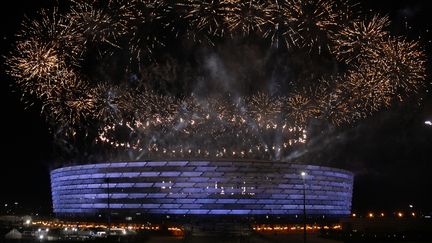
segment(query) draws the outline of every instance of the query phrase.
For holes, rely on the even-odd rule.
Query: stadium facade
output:
[[[271,215],[290,216],[302,214],[304,204],[308,215],[331,216],[336,217],[350,215],[353,183],[353,176],[351,172],[340,169],[320,166],[267,161],[148,161],[144,162],[115,162],[69,166],[51,170],[51,182],[53,210],[56,215],[66,217],[92,217],[107,213],[124,216],[149,215],[159,216],[164,215],[230,215],[247,216]],[[301,172],[307,172],[304,177]]]

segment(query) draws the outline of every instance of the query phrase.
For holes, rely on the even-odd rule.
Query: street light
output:
[[[302,170],[301,175],[303,182],[303,221],[304,225],[303,234],[303,239],[304,243],[306,243],[306,239],[307,231],[306,226],[307,228],[306,221],[306,184],[305,180],[307,175],[307,173],[303,171]]]
[[[107,206],[108,216],[107,214],[108,218],[107,218],[108,220],[108,237],[110,236],[111,230],[111,216],[110,199],[110,178],[108,177],[106,178],[105,179],[105,180],[107,184]]]

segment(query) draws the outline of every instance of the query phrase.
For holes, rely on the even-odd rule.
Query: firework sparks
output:
[[[242,35],[248,35],[252,33],[258,33],[262,32],[262,27],[265,23],[264,4],[259,1],[255,0],[250,0],[248,1],[240,1],[228,17],[228,24],[229,28],[232,33],[239,33]]]
[[[89,2],[83,1],[77,1],[73,6],[70,12],[65,17],[70,20],[72,28],[77,32],[83,35],[85,42],[98,42],[107,43],[115,47],[119,47],[115,44],[119,37],[125,34],[124,28],[119,20],[114,18],[119,14],[109,14],[104,10],[93,5]]]
[[[221,158],[253,158],[284,159],[297,146],[307,143],[307,128],[312,120],[328,121],[336,126],[357,121],[406,98],[420,91],[426,78],[425,55],[418,43],[393,36],[386,30],[389,24],[388,18],[376,16],[368,19],[354,13],[349,2],[336,0],[244,1],[232,0],[178,1],[134,0],[88,1],[76,0],[61,12],[55,7],[54,11],[42,10],[38,20],[26,20],[17,36],[16,48],[7,59],[8,72],[25,95],[35,97],[41,101],[43,113],[56,128],[65,132],[65,139],[78,136],[76,130],[86,130],[84,137],[91,139],[91,143],[134,154],[135,158],[180,158],[184,157]],[[237,61],[223,58],[241,56],[241,62],[254,72],[224,69],[238,66],[202,64],[208,52],[229,64]],[[222,82],[239,79],[241,92],[202,92],[202,90],[212,90],[212,86],[235,87]],[[262,89],[272,82],[282,89],[269,94]],[[274,58],[267,50],[276,48],[281,57]],[[299,80],[300,73],[307,73],[307,80]],[[281,67],[288,72],[277,73]],[[233,56],[226,53],[240,52]],[[205,73],[210,68],[212,75]],[[99,52],[99,58],[92,57]]]
[[[267,7],[263,10],[265,14],[266,18],[265,26],[263,36],[265,38],[270,38],[272,45],[278,48],[283,46],[288,48],[299,45],[300,37],[297,29],[291,24],[294,20],[294,18],[291,11],[293,2],[291,1],[274,1],[274,2],[266,6]]]
[[[317,47],[319,52],[321,52],[323,48],[328,49],[328,45],[323,45],[323,43],[329,43],[326,40],[328,36],[334,29],[337,25],[339,21],[339,14],[336,8],[336,5],[334,1],[322,0],[308,0],[304,1],[298,0],[293,0],[291,6],[292,25],[297,29],[300,36],[299,40],[297,44],[302,47],[306,47],[310,49]]]
[[[223,37],[228,31],[228,18],[232,15],[233,9],[233,5],[231,1],[224,0],[220,1],[208,0],[204,1],[200,0],[189,0],[184,4],[180,4],[185,8],[185,12],[184,18],[190,21],[190,32],[195,33],[204,32],[212,36],[216,36]]]
[[[44,104],[45,113],[50,117],[56,121],[61,122],[67,133],[73,134],[74,133],[73,129],[87,122],[88,118],[95,112],[95,99],[92,93],[88,93],[88,85],[77,77],[71,72],[66,72],[64,71],[62,76],[58,78],[55,82],[60,82],[57,84],[52,86],[46,96]]]
[[[392,85],[396,95],[402,99],[404,97],[409,96],[409,94],[418,92],[420,88],[424,85],[424,81],[426,78],[425,62],[426,58],[423,52],[419,47],[417,43],[412,41],[408,41],[398,38],[390,38],[383,42],[382,42],[376,56],[372,57],[371,62],[383,69],[383,71],[389,78],[393,84]]]
[[[388,17],[383,17],[375,16],[369,21],[354,21],[348,25],[348,27],[342,29],[332,36],[335,43],[334,51],[336,55],[336,57],[348,63],[354,60],[369,58],[373,58],[370,55],[375,52],[377,45],[388,37],[390,33],[385,29],[390,25]]]

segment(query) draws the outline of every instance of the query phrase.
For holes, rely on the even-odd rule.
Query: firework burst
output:
[[[377,45],[388,37],[390,33],[385,29],[390,25],[388,17],[384,17],[374,16],[370,21],[353,21],[345,28],[334,34],[332,37],[335,44],[334,48],[334,52],[337,58],[348,63],[354,60],[374,58],[373,56],[377,49]]]
[[[234,6],[232,2],[227,0],[207,0],[203,1],[199,0],[189,0],[184,3],[179,5],[184,8],[184,18],[189,21],[188,33],[191,33],[192,36],[196,36],[197,33],[204,32],[206,35],[222,37],[228,33],[228,22],[229,16],[233,15]]]
[[[374,56],[371,57],[370,62],[381,68],[391,82],[395,93],[401,99],[408,96],[413,93],[417,93],[424,84],[426,77],[425,61],[426,59],[425,55],[419,47],[417,42],[403,40],[405,39],[391,37],[379,44],[379,47]]]
[[[75,31],[83,36],[84,45],[86,42],[99,43],[105,43],[118,48],[117,44],[119,37],[125,34],[124,28],[118,18],[119,13],[113,14],[107,13],[106,6],[103,8],[96,6],[90,2],[84,1],[77,1],[72,7],[70,12],[66,15],[66,19],[70,19],[71,26]]]
[[[293,46],[297,46],[300,41],[300,36],[297,28],[291,24],[295,20],[291,11],[293,2],[289,1],[275,1],[268,4],[264,10],[266,21],[264,24],[264,28],[263,37],[271,40],[272,45],[278,48],[283,47],[289,48]]]
[[[228,17],[228,26],[230,31],[235,34],[245,35],[249,35],[252,33],[256,33],[260,34],[263,30],[262,31],[262,26],[266,23],[265,16],[265,10],[263,1],[254,0],[250,0],[246,1],[239,1],[233,9],[231,14]]]
[[[298,30],[299,37],[296,44],[301,47],[305,47],[309,49],[317,48],[320,53],[324,49],[328,49],[328,46],[322,43],[329,43],[326,40],[331,32],[335,30],[339,22],[339,14],[336,7],[335,1],[331,0],[330,1],[322,0],[308,0],[304,1],[300,0],[293,0],[290,8],[291,18],[291,25]]]

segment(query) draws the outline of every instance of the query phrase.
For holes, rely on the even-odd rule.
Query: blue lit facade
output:
[[[51,183],[53,207],[54,213],[59,216],[93,216],[108,212],[123,215],[294,215],[303,213],[303,188],[305,188],[307,215],[341,216],[350,214],[353,182],[353,173],[344,170],[327,167],[279,162],[211,161],[152,161],[150,162],[122,162],[79,165],[60,168],[51,171]],[[301,171],[308,172],[304,179],[300,176]]]

